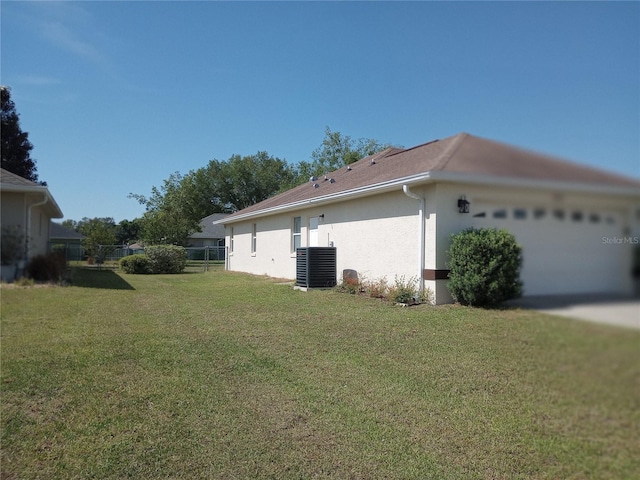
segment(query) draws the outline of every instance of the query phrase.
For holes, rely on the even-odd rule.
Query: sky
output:
[[[627,176],[640,177],[640,2],[139,2],[19,2],[3,0],[1,4],[1,84],[10,86],[23,131],[28,131],[40,181],[45,181],[67,219],[111,217],[117,222],[141,217],[145,208],[128,195],[133,193],[147,196],[175,171],[184,174],[207,165],[211,159],[227,160],[234,154],[251,155],[263,150],[292,164],[308,159],[322,142],[326,126],[354,139],[367,138],[407,148],[462,132],[519,146]]]

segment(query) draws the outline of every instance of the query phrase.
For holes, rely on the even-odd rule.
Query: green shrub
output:
[[[417,285],[417,278],[413,277],[408,280],[406,280],[404,275],[400,277],[396,277],[393,285],[389,286],[387,296],[388,300],[397,303],[409,304],[419,302]]]
[[[186,251],[184,247],[172,245],[153,245],[145,248],[145,253],[149,259],[152,273],[159,274],[172,274],[182,272],[186,266]]]
[[[519,278],[522,261],[521,248],[516,242],[515,237],[507,231],[489,228],[477,229],[471,228],[450,236],[452,241],[449,253],[449,279],[448,288],[454,299],[464,305],[479,306],[492,306],[512,298],[518,298],[521,294],[522,284]]]
[[[66,271],[67,265],[64,254],[59,252],[55,252],[44,255],[37,255],[30,260],[27,266],[25,273],[27,277],[39,282],[63,282]]]
[[[144,254],[133,254],[120,259],[119,264],[120,268],[126,273],[131,274],[148,274],[152,272],[151,267],[151,263],[148,257]]]

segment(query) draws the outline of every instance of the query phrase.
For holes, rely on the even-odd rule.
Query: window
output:
[[[507,213],[506,209],[500,209],[493,212],[493,218],[502,219],[508,218],[507,217]]]
[[[600,215],[596,213],[591,213],[589,216],[589,221],[592,223],[600,223],[601,219]]]
[[[565,216],[565,214],[564,210],[558,209],[557,209],[553,211],[553,216],[558,220],[564,220]]]
[[[523,220],[527,218],[527,210],[525,209],[520,208],[518,209],[514,209],[513,213],[514,219],[516,219]]]
[[[573,211],[571,217],[574,222],[581,222],[583,219],[583,213],[580,211]]]
[[[292,252],[295,252],[297,248],[301,247],[301,217],[293,217],[292,236]]]
[[[234,247],[234,227],[231,227],[230,230],[230,241],[229,252],[232,253],[233,253]]]
[[[535,208],[533,214],[535,219],[540,219],[546,216],[546,210],[543,208]]]
[[[256,223],[252,224],[252,234],[251,249],[251,253],[256,253],[257,249],[257,228]]]

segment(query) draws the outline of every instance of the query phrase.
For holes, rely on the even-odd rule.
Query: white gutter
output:
[[[419,258],[419,273],[418,277],[419,283],[419,292],[422,296],[424,289],[424,277],[425,253],[426,238],[425,233],[425,200],[410,190],[409,185],[404,184],[402,188],[405,195],[419,202],[419,209],[418,213],[420,225],[419,228],[420,245]]]

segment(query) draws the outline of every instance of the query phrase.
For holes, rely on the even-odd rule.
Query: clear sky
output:
[[[640,2],[46,2],[1,2],[1,83],[11,87],[23,130],[29,133],[40,179],[46,181],[67,219],[112,217],[117,221],[139,217],[144,210],[128,193],[148,194],[174,171],[184,173],[205,166],[210,159],[227,160],[232,154],[249,155],[261,150],[292,163],[309,159],[311,152],[321,144],[326,126],[354,138],[366,137],[407,148],[464,131],[630,176],[640,177]]]

